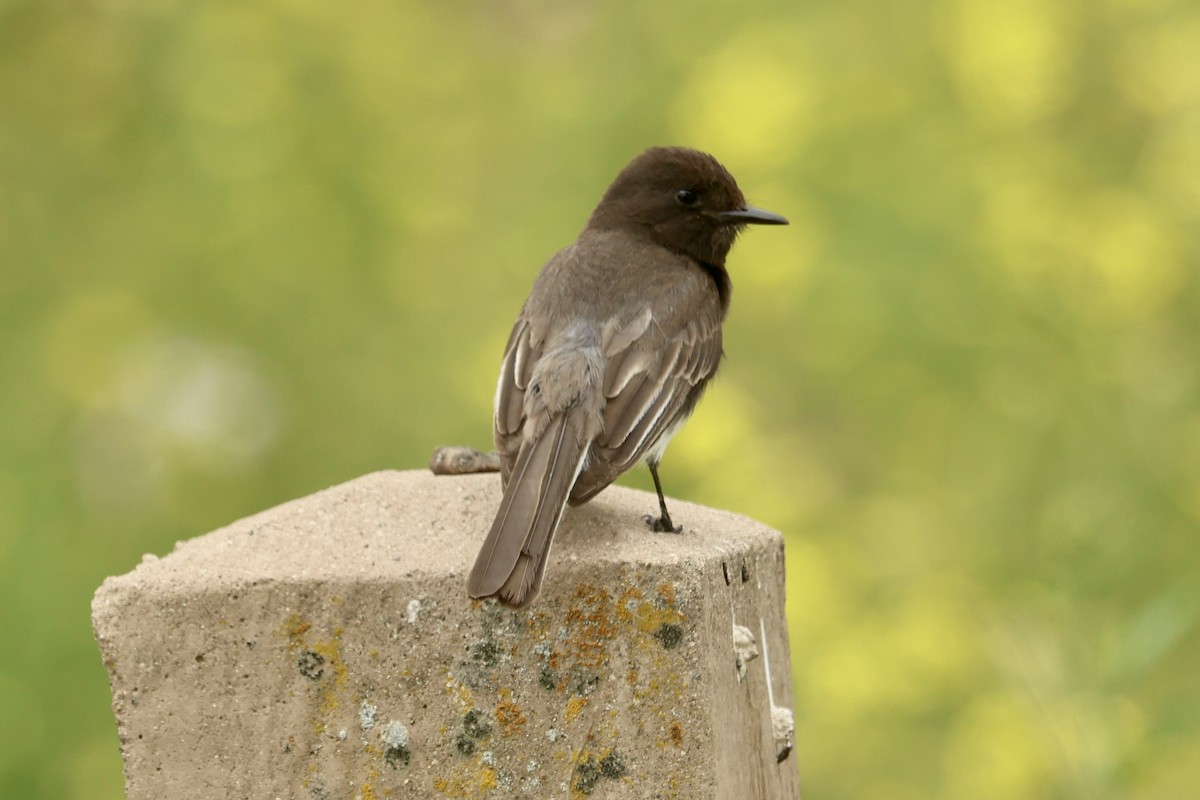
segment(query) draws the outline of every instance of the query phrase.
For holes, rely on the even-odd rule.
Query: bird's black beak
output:
[[[737,224],[787,225],[788,221],[785,217],[766,210],[751,206],[747,206],[740,209],[722,212],[717,215],[722,222]]]

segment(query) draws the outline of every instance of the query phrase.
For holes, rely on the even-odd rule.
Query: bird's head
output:
[[[712,155],[681,147],[656,147],[647,150],[628,164],[608,188],[589,220],[588,228],[600,230],[623,230],[646,236],[655,243],[704,263],[722,266],[737,234],[748,224],[787,224],[785,217],[749,206],[731,174]]]

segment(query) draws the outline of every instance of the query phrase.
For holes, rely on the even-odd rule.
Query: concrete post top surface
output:
[[[133,572],[107,580],[97,596],[131,587],[179,595],[263,580],[392,580],[399,576],[464,574],[469,570],[501,498],[498,475],[435,476],[423,470],[375,472],[267,510],[200,537],[179,543],[167,557],[146,556]],[[672,514],[685,526],[682,534],[652,533],[641,518],[657,509],[655,495],[614,485],[583,507],[568,509],[554,543],[546,578],[553,583],[556,563],[564,560],[603,563],[617,560],[648,565],[671,564],[700,555],[715,556],[778,537],[778,533],[751,518],[671,499]]]

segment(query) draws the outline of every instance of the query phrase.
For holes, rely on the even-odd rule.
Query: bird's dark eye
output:
[[[689,207],[696,205],[699,201],[699,196],[695,191],[688,189],[681,189],[676,194],[676,200],[681,205]]]

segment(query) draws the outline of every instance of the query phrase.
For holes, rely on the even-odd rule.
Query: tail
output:
[[[569,494],[582,466],[590,443],[583,434],[582,413],[577,408],[552,418],[539,438],[521,446],[495,519],[468,579],[468,594],[474,598],[496,597],[503,605],[521,609],[531,603],[539,591],[552,539],[561,519]]]

